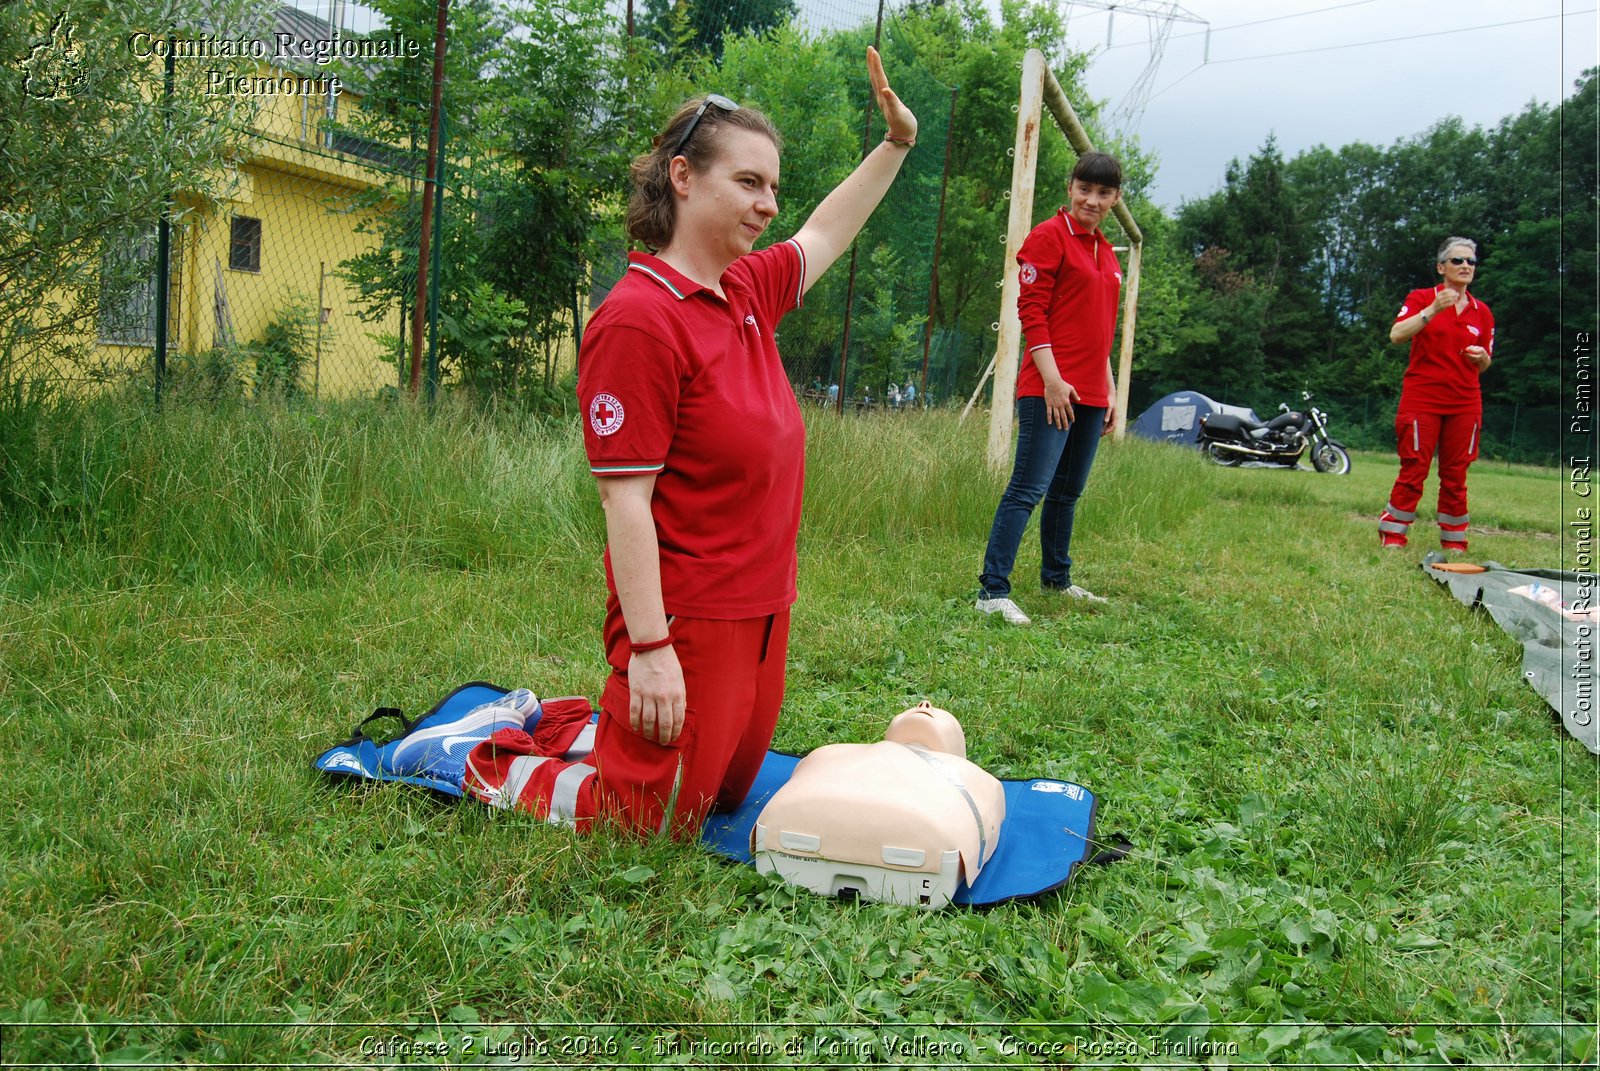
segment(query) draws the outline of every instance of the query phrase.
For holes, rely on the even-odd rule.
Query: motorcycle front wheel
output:
[[[1339,475],[1347,474],[1351,470],[1352,464],[1349,453],[1343,445],[1333,440],[1324,440],[1313,445],[1311,458],[1313,465],[1318,472]]]
[[[1209,460],[1216,464],[1229,467],[1237,467],[1241,462],[1241,457],[1237,452],[1224,448],[1215,443],[1208,443],[1205,448],[1205,453]]]

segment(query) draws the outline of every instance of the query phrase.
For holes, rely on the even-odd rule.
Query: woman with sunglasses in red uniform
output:
[[[1438,250],[1436,267],[1441,283],[1409,293],[1389,333],[1392,343],[1411,342],[1396,421],[1400,471],[1378,525],[1382,546],[1405,547],[1435,453],[1438,457],[1438,494],[1436,516],[1443,550],[1466,552],[1469,520],[1465,474],[1477,455],[1482,422],[1479,378],[1492,362],[1494,319],[1487,305],[1467,292],[1478,266],[1476,242],[1462,237],[1449,237]]]
[[[777,324],[849,246],[899,171],[917,132],[917,119],[890,88],[876,49],[867,49],[871,89],[888,127],[886,138],[823,200],[793,237],[755,253],[751,250],[778,213],[781,138],[766,115],[715,94],[689,101],[671,118],[648,153],[633,160],[629,235],[651,251],[631,253],[626,272],[595,313],[582,338],[578,389],[585,446],[605,514],[608,599],[603,639],[611,674],[604,688],[593,753],[583,764],[540,758],[517,769],[517,784],[475,795],[583,828],[600,816],[642,833],[668,830],[692,837],[710,810],[735,808],[747,795],[773,736],[784,690],[790,607],[795,602],[805,425],[774,340]]]

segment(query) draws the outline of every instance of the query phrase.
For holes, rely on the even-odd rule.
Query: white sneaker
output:
[[[1031,625],[1031,620],[1012,599],[1006,597],[996,598],[980,598],[976,600],[975,606],[978,611],[985,614],[999,613],[1007,623],[1020,626]]]
[[[1108,602],[1107,598],[1093,593],[1082,587],[1074,584],[1064,589],[1058,589],[1062,594],[1072,598],[1083,600],[1091,603],[1104,604]]]

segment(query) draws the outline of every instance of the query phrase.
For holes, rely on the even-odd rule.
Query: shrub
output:
[[[291,293],[285,306],[281,307],[264,329],[260,340],[251,347],[255,368],[255,397],[260,398],[294,399],[306,393],[305,369],[314,362],[318,319],[318,313],[305,296]]]

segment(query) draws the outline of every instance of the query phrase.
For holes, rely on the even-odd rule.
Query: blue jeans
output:
[[[1062,589],[1071,586],[1070,572],[1072,560],[1069,551],[1076,504],[1085,487],[1101,436],[1107,407],[1074,405],[1076,418],[1066,431],[1048,423],[1043,397],[1026,397],[1017,399],[1018,432],[1013,473],[998,506],[987,545],[980,582],[981,598],[1009,597],[1011,589],[1010,576],[1022,537],[1035,506],[1044,499],[1040,528],[1042,557],[1041,586]]]

